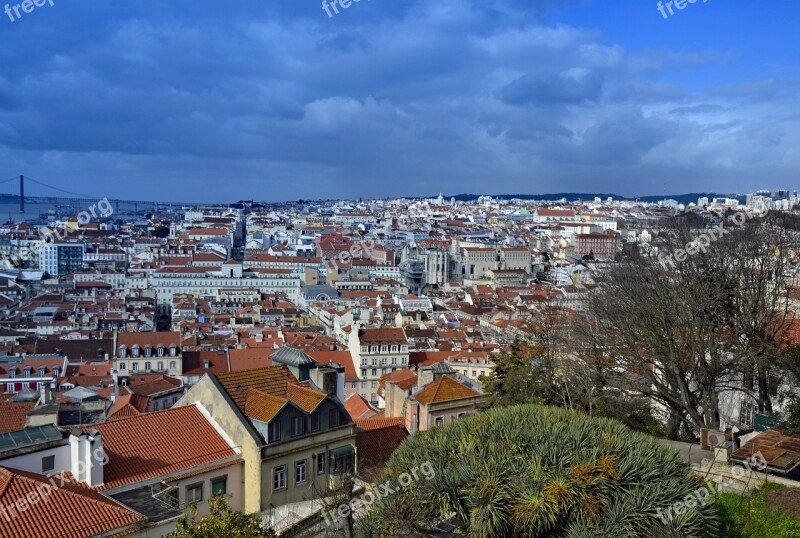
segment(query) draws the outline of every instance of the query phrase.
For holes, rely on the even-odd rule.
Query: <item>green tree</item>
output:
[[[277,536],[273,531],[264,525],[258,516],[232,510],[224,496],[218,495],[208,500],[210,515],[198,518],[196,502],[189,505],[191,519],[185,515],[179,519],[176,529],[167,536],[171,538],[214,538],[225,537],[248,538],[273,538]]]
[[[490,410],[406,439],[391,458],[378,481],[397,490],[374,503],[370,516],[358,522],[357,537],[426,536],[440,521],[455,518],[463,535],[479,538],[517,536],[532,537],[594,537],[637,538],[645,535],[653,538],[713,536],[720,526],[714,503],[696,505],[673,516],[660,518],[702,486],[680,454],[657,443],[652,437],[631,430],[618,422],[566,410],[530,404]],[[432,479],[408,479],[408,474],[429,462],[435,474]]]

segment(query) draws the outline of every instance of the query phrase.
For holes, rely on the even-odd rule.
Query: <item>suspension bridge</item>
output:
[[[40,204],[88,206],[106,197],[100,196],[95,196],[73,192],[24,175],[19,175],[0,181],[0,185],[14,185],[18,182],[18,193],[0,192],[0,197],[11,198],[18,197],[19,209],[20,213],[25,213],[25,204]],[[135,212],[153,208],[162,210],[177,209],[188,207],[206,207],[216,205],[214,204],[191,202],[171,202],[147,200],[135,200],[107,198],[118,213],[121,205],[127,209],[131,209]],[[37,191],[44,189],[57,194],[49,195],[32,195],[26,194],[26,187],[31,184],[35,185]]]

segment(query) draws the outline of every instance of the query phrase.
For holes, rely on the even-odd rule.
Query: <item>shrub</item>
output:
[[[560,409],[530,404],[496,409],[408,438],[394,454],[377,482],[398,489],[400,475],[429,461],[436,473],[431,480],[420,479],[374,502],[370,516],[359,522],[358,536],[388,537],[424,535],[440,521],[457,518],[465,535],[476,538],[560,536],[569,537],[610,536],[624,538],[682,536],[713,536],[718,530],[718,516],[712,503],[698,505],[663,521],[658,516],[704,487],[678,453],[657,443],[652,437],[631,430],[617,422]]]

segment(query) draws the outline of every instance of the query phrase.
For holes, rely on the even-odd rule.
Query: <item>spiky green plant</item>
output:
[[[495,409],[409,438],[392,456],[378,482],[398,489],[400,476],[430,461],[436,474],[430,481],[422,477],[374,503],[370,516],[361,522],[359,536],[387,537],[420,535],[440,521],[456,516],[467,536],[483,538],[504,537],[564,537],[577,538],[607,536],[623,538],[714,535],[720,525],[713,503],[688,509],[665,524],[657,515],[695,492],[701,486],[686,463],[676,452],[657,443],[652,437],[630,430],[619,422],[534,404]]]

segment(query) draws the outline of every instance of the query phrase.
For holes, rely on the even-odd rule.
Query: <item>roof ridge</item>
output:
[[[141,417],[153,415],[158,413],[165,414],[171,412],[177,413],[178,411],[185,410],[189,408],[196,408],[195,404],[193,403],[185,406],[171,407],[164,410],[157,410],[146,412],[140,412],[140,414],[136,416],[120,418],[118,420],[102,422],[83,427],[84,431],[98,426],[102,426],[108,424],[112,424],[117,425],[125,421],[133,419],[140,419]]]

